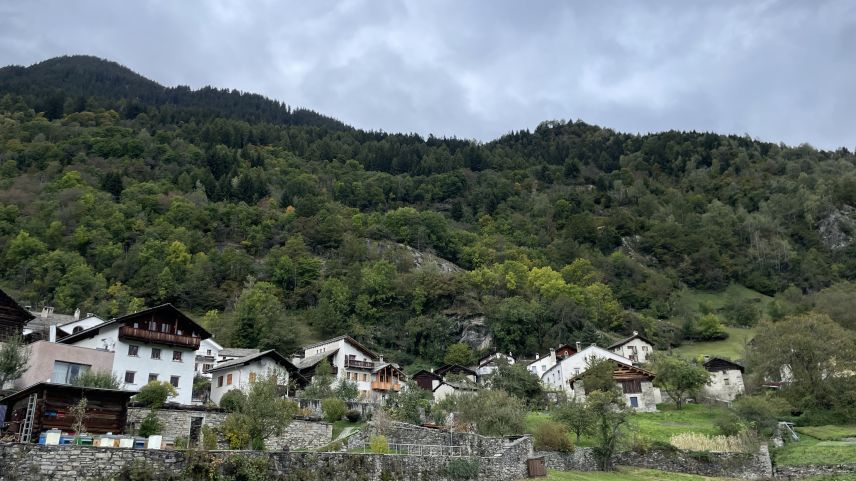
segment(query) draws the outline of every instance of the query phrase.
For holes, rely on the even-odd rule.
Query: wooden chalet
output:
[[[384,364],[375,368],[372,376],[371,389],[374,391],[393,391],[398,392],[401,388],[401,384],[406,380],[406,376],[399,367],[393,364]]]
[[[432,391],[434,387],[433,385],[434,381],[442,384],[443,378],[433,372],[425,370],[420,370],[412,375],[411,378],[417,385],[420,388],[427,391]]]
[[[35,317],[32,314],[17,303],[17,302],[0,289],[0,343],[14,336],[22,337],[24,326]]]
[[[476,381],[479,375],[473,370],[469,368],[455,364],[446,364],[434,370],[434,373],[444,378],[450,375],[450,374],[463,376],[466,377],[471,377],[473,381]]]
[[[84,396],[87,400],[87,408],[84,423],[87,432],[92,434],[121,433],[125,430],[128,400],[138,392],[121,390],[72,386],[72,385],[42,382],[28,387],[0,400],[0,405],[6,406],[4,435],[18,436],[26,418],[28,406],[31,401],[35,402],[31,439],[37,440],[39,433],[53,428],[68,432],[72,431],[74,420],[69,411]]]

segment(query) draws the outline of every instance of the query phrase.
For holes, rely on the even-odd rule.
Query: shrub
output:
[[[746,427],[745,423],[733,412],[729,412],[717,417],[714,421],[714,425],[717,429],[718,433],[725,436],[733,436],[745,431]]]
[[[380,435],[370,437],[370,452],[378,454],[387,454],[390,452],[388,442],[386,436]]]
[[[185,436],[178,436],[177,438],[176,436],[174,443],[175,449],[180,450],[184,450],[188,449],[189,445],[189,439]]]
[[[751,438],[747,435],[727,436],[709,436],[697,433],[688,432],[674,435],[670,438],[670,443],[677,448],[682,450],[696,452],[735,452],[750,453],[755,451],[755,444]]]
[[[238,389],[233,389],[225,393],[224,393],[219,402],[219,407],[228,412],[238,412],[241,408],[246,400],[246,394],[242,391]]]
[[[343,443],[339,440],[337,440],[328,445],[326,450],[329,452],[337,452],[341,451],[343,447]]]
[[[331,398],[322,399],[321,406],[322,413],[325,420],[332,423],[341,420],[345,415],[347,411],[347,406],[345,402],[337,398]]]
[[[541,423],[535,428],[534,437],[534,444],[536,450],[567,452],[573,452],[574,447],[570,440],[567,428],[561,423],[554,421],[546,421]]]
[[[759,395],[757,396],[746,396],[742,397],[733,403],[734,411],[755,430],[758,434],[765,435],[771,434],[775,428],[781,415],[787,414],[789,408],[788,403],[781,399],[768,396]]]
[[[168,382],[151,381],[141,388],[140,392],[134,397],[135,401],[144,406],[155,408],[159,408],[163,406],[169,397],[178,395],[176,389]]]
[[[228,443],[231,449],[244,449],[250,444],[250,435],[248,423],[246,417],[237,413],[233,413],[226,416],[221,427],[222,432]]]
[[[478,459],[453,458],[449,461],[445,468],[446,474],[450,479],[461,480],[474,479],[478,476],[479,472],[480,463]]]
[[[120,389],[122,384],[118,378],[110,371],[99,371],[87,370],[79,375],[72,383],[73,385],[83,387],[101,388],[108,389]]]
[[[162,424],[159,420],[154,409],[152,409],[144,418],[141,423],[137,434],[142,437],[147,437],[153,435],[160,434],[162,430]]]
[[[523,401],[508,394],[503,391],[488,389],[472,394],[456,396],[457,410],[460,414],[460,420],[465,423],[474,424],[479,434],[494,436],[502,436],[523,433],[525,428],[524,420],[526,411]]]
[[[208,425],[203,425],[201,430],[202,434],[202,448],[209,451],[217,449],[217,434],[214,428]]]
[[[226,458],[220,468],[225,479],[229,479],[249,481],[267,481],[270,479],[268,474],[269,468],[269,458],[264,457],[237,455],[233,455]]]
[[[356,410],[348,410],[345,415],[348,420],[349,421],[353,423],[359,422],[361,418],[361,414],[360,411]]]

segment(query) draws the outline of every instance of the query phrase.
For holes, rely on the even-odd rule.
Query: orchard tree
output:
[[[705,385],[709,383],[709,372],[699,364],[690,362],[674,355],[657,355],[654,360],[652,368],[655,375],[653,385],[665,391],[675,403],[677,408],[681,410],[687,398],[697,392]]]

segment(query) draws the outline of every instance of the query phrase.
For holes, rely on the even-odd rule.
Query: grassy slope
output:
[[[798,433],[807,435],[820,440],[839,440],[846,437],[851,438],[856,438],[856,426],[850,425],[828,425],[824,426],[808,426],[795,428]]]
[[[834,425],[806,427],[797,427],[801,440],[787,443],[783,448],[777,449],[774,453],[776,464],[784,465],[856,463],[856,442],[842,441],[842,438],[856,437],[856,426]]]
[[[551,471],[546,479],[549,481],[693,481],[724,480],[732,478],[716,478],[687,474],[667,472],[647,469],[635,468],[622,468],[617,471],[611,472],[563,472]]]
[[[754,302],[761,314],[761,319],[768,319],[768,306],[773,299],[758,292],[740,285],[733,284],[721,292],[709,292],[687,289],[680,291],[675,298],[675,311],[698,315],[700,314],[699,305],[704,304],[709,306],[722,317],[721,310],[730,299],[748,299]],[[686,344],[673,351],[683,356],[693,358],[707,354],[732,359],[743,359],[745,350],[744,345],[755,336],[755,329],[749,329],[734,327],[726,327],[729,338],[722,341],[691,343]],[[683,323],[683,319],[675,319],[671,321],[679,326]]]

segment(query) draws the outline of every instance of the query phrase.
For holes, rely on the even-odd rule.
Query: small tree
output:
[[[592,419],[591,414],[585,403],[574,400],[560,404],[554,411],[554,417],[561,422],[565,424],[576,437],[576,443],[578,444],[582,435],[590,432],[592,427]]]
[[[87,370],[77,376],[72,383],[74,386],[111,389],[121,389],[121,382],[111,371],[99,371]]]
[[[586,371],[582,374],[583,385],[587,394],[596,391],[608,392],[616,389],[616,382],[614,378],[615,362],[610,359],[604,359],[590,358],[587,363]]]
[[[623,434],[622,426],[627,422],[628,412],[623,396],[616,388],[608,391],[595,391],[587,393],[587,409],[591,413],[593,424],[593,433],[596,440],[596,445],[593,450],[600,469],[605,472],[613,469],[612,461]]]
[[[80,437],[80,435],[86,431],[85,423],[87,406],[88,406],[88,401],[86,397],[82,397],[79,401],[72,406],[69,410],[73,420],[72,429],[75,433],[75,443]]]
[[[357,383],[343,379],[342,379],[337,382],[333,391],[335,396],[343,401],[353,401],[359,397],[359,389]]]
[[[462,343],[456,343],[448,346],[444,359],[444,363],[449,364],[456,364],[462,366],[469,366],[472,362],[473,355],[472,350],[468,344]]]
[[[228,412],[239,412],[242,408],[246,400],[246,395],[241,389],[231,389],[222,395],[219,402],[219,407]]]
[[[146,437],[161,433],[163,427],[158,417],[155,409],[151,409],[141,422],[138,432],[138,436]]]
[[[290,423],[298,409],[296,403],[279,397],[277,391],[276,376],[265,376],[251,385],[245,400],[239,411],[229,414],[224,422],[228,421],[232,425],[242,426],[241,431],[246,433],[248,440],[248,448],[259,449],[263,448],[265,440],[275,435],[279,435]]]
[[[11,336],[4,343],[0,343],[0,390],[2,390],[7,382],[16,380],[28,370],[29,349],[23,343],[22,339],[18,336]]]
[[[347,411],[347,406],[345,402],[337,398],[327,398],[321,401],[321,407],[323,416],[326,421],[332,423],[341,420]]]
[[[310,383],[305,388],[302,394],[303,399],[323,399],[333,396],[331,385],[333,380],[331,366],[325,359],[320,362],[316,367]]]
[[[155,409],[161,408],[165,404],[169,397],[177,396],[177,392],[173,386],[168,382],[152,381],[141,388],[140,392],[133,398],[142,405]]]
[[[500,358],[496,372],[490,378],[489,382],[491,389],[501,390],[524,401],[531,406],[536,407],[544,405],[545,397],[543,386],[537,375],[527,370],[524,364],[510,364],[506,362],[504,358]]]
[[[459,412],[461,421],[465,423],[474,424],[479,434],[493,436],[503,436],[524,433],[526,409],[523,401],[503,391],[488,389],[476,393],[456,396],[455,409]]]
[[[418,387],[415,383],[407,382],[398,393],[387,398],[386,403],[386,407],[394,420],[415,424],[421,424],[422,412],[430,409],[430,403],[428,399],[429,393]]]
[[[533,436],[535,449],[545,451],[573,452],[574,447],[569,438],[569,434],[566,426],[559,422],[548,420],[539,424],[535,429]]]
[[[705,385],[709,383],[709,373],[701,365],[687,361],[677,356],[667,356],[659,355],[654,359],[653,370],[656,375],[652,385],[665,391],[675,402],[677,408],[681,410],[687,398],[697,392]]]
[[[210,394],[211,380],[201,375],[195,375],[193,380],[192,395],[194,399],[200,399],[204,402],[207,402]]]

